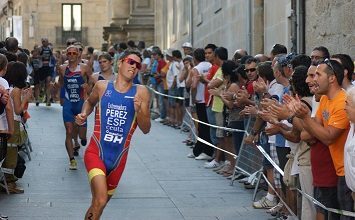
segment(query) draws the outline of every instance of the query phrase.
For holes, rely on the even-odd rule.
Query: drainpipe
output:
[[[253,18],[252,11],[252,0],[248,0],[248,13],[247,30],[247,46],[246,50],[248,51],[248,54],[253,54],[252,51],[252,16]]]
[[[298,37],[297,28],[297,14],[296,16],[297,11],[296,0],[291,0],[291,46],[291,52],[292,52],[296,53],[298,48],[297,47],[297,35]]]
[[[194,1],[190,0],[190,5],[189,9],[190,9],[189,11],[190,17],[189,28],[190,38],[190,42],[193,46],[194,45],[193,30],[193,2]]]
[[[299,54],[305,54],[306,50],[305,52],[305,0],[299,0],[297,1],[298,5],[297,9],[298,27],[298,50]]]

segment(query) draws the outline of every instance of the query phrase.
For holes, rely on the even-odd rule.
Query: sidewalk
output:
[[[173,128],[164,126],[159,123],[152,121],[151,132],[147,135],[143,135],[138,128],[133,138],[126,169],[115,195],[105,209],[102,219],[115,220],[206,220],[266,219],[269,217],[264,210],[253,210],[251,200],[253,191],[242,188],[240,184],[236,182],[234,186],[230,186],[228,181],[213,172],[203,168],[204,161],[198,161],[185,157],[191,150],[182,143],[186,135]],[[51,107],[31,105],[29,111],[31,115],[28,129],[33,148],[32,161],[26,161],[27,169],[24,176],[19,182],[26,192],[21,195],[12,195],[0,194],[0,213],[8,215],[10,220],[42,220],[46,219],[55,220],[64,219],[73,220],[82,219],[91,201],[91,194],[82,158],[83,148],[78,159],[78,171],[72,171],[68,169],[68,159],[64,145],[65,131],[62,120],[61,107],[55,104]],[[93,121],[91,116],[88,127],[88,139],[92,133]]]

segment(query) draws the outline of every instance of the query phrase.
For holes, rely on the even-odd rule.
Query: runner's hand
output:
[[[139,113],[141,109],[142,101],[142,100],[139,96],[135,96],[134,99],[134,107],[136,112]]]
[[[87,120],[87,115],[84,113],[78,113],[80,114],[76,115],[75,120],[76,124],[78,124],[80,126],[84,124],[85,124],[86,118]]]

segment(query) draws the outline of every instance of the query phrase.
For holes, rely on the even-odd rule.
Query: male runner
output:
[[[50,65],[50,61],[53,54],[51,48],[49,47],[49,43],[47,38],[42,38],[42,46],[38,48],[39,54],[41,61],[41,66],[38,72],[39,76],[35,76],[35,92],[36,106],[40,105],[39,104],[39,96],[42,84],[44,81],[45,87],[45,96],[46,106],[50,106],[51,105],[50,100],[51,96],[51,92],[50,83],[52,79]]]
[[[72,45],[67,48],[67,52],[68,64],[65,64],[60,67],[59,80],[59,84],[64,87],[65,91],[63,107],[63,118],[66,131],[66,136],[65,143],[68,155],[70,160],[70,164],[69,169],[73,170],[77,170],[77,164],[74,158],[73,138],[74,116],[80,113],[82,106],[84,102],[84,93],[89,91],[89,86],[86,79],[90,78],[92,74],[91,68],[90,68],[85,64],[78,62],[79,49],[75,46]],[[87,126],[84,123],[83,126]]]
[[[119,72],[116,81],[111,81],[101,80],[96,83],[89,97],[85,102],[81,113],[77,115],[76,122],[80,125],[85,123],[87,117],[93,110],[98,102],[100,117],[95,122],[94,132],[85,153],[84,159],[90,181],[92,193],[92,202],[85,216],[85,219],[95,220],[100,218],[104,208],[116,189],[121,176],[125,167],[126,162],[131,139],[137,125],[145,134],[149,132],[151,127],[149,106],[150,94],[146,88],[140,85],[133,84],[133,80],[141,66],[141,58],[139,53],[134,51],[125,51],[118,62]]]

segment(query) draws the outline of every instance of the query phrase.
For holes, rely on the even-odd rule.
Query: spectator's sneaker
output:
[[[195,158],[195,155],[192,153],[190,153],[186,156],[189,158]]]
[[[230,162],[228,161],[223,162],[225,163],[220,163],[222,164],[218,167],[213,169],[213,171],[217,172],[221,170],[228,164],[230,164]]]
[[[86,146],[87,142],[87,139],[81,139],[81,144],[82,146]]]
[[[165,120],[163,119],[159,117],[160,118],[157,118],[153,121],[157,122],[161,122]]]
[[[72,159],[70,162],[69,169],[72,170],[77,170],[77,163],[75,159]]]
[[[51,106],[51,104],[52,103],[48,102],[47,101],[46,106]]]
[[[36,101],[36,106],[39,106],[39,101]]]
[[[273,201],[271,201],[264,196],[265,197],[262,197],[259,201],[253,202],[253,207],[257,209],[269,209],[277,205],[277,202],[275,198]]]
[[[214,160],[210,161],[212,162],[205,163],[204,168],[208,169],[212,169],[217,167],[220,166],[220,163]]]
[[[278,204],[271,208],[266,211],[268,213],[272,215],[272,216],[276,216],[283,207],[283,203],[281,202],[278,203]]]
[[[208,154],[202,153],[198,156],[194,158],[197,160],[208,160],[212,159],[212,157],[207,155]]]
[[[0,220],[7,220],[8,218],[9,217],[0,213]]]
[[[24,193],[24,189],[18,186],[17,185],[15,182],[12,182],[7,184],[8,185],[8,189],[10,193],[16,194],[20,194]]]

